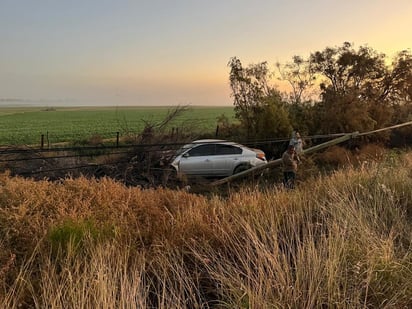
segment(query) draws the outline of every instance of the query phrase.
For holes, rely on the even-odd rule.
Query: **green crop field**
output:
[[[30,107],[0,108],[0,146],[19,145],[33,145],[40,144],[41,136],[47,136],[48,142],[53,143],[86,139],[96,133],[103,138],[115,138],[118,131],[121,136],[128,134],[138,134],[144,127],[146,123],[155,124],[159,123],[175,108],[171,107],[65,107],[52,109]],[[166,129],[178,128],[186,132],[190,131],[202,133],[214,132],[217,124],[217,118],[223,114],[231,120],[234,116],[233,107],[190,107],[173,120]]]

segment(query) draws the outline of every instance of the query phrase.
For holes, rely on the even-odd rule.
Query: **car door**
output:
[[[213,169],[215,170],[215,174],[221,176],[225,176],[232,175],[234,168],[241,162],[242,158],[242,149],[234,145],[218,144],[216,146],[216,154],[213,159]]]
[[[212,158],[215,153],[215,144],[203,144],[205,145],[200,145],[193,148],[184,154],[181,159],[179,164],[179,168],[181,172],[188,175],[192,175],[211,176],[214,174],[213,166],[213,162]]]

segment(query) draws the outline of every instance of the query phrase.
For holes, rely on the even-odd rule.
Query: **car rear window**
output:
[[[215,144],[204,144],[206,145],[202,145],[195,147],[188,152],[189,155],[192,156],[205,156],[214,155],[216,146]]]

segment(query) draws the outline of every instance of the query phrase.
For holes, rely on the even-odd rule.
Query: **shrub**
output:
[[[337,167],[341,167],[350,163],[354,160],[353,159],[351,152],[343,147],[335,145],[328,148],[322,153],[321,153],[316,156],[316,160],[320,166],[324,165],[328,166]]]
[[[367,144],[363,146],[355,153],[355,157],[358,162],[371,161],[380,161],[384,158],[387,153],[387,151],[383,146],[376,144]]]

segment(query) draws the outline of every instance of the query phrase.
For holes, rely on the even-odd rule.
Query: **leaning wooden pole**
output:
[[[215,186],[230,182],[235,179],[243,178],[247,175],[255,173],[271,168],[278,166],[282,163],[282,159],[281,158],[273,160],[264,165],[258,166],[244,171],[228,177],[210,183],[210,186]],[[327,147],[338,144],[358,136],[360,132],[354,132],[342,136],[337,138],[315,146],[303,150],[303,154],[307,154],[312,153]]]
[[[406,126],[412,125],[412,121],[407,122],[403,123],[396,125],[395,125],[388,127],[383,128],[371,131],[358,134],[360,135],[358,136],[368,135],[380,132],[389,130]]]

